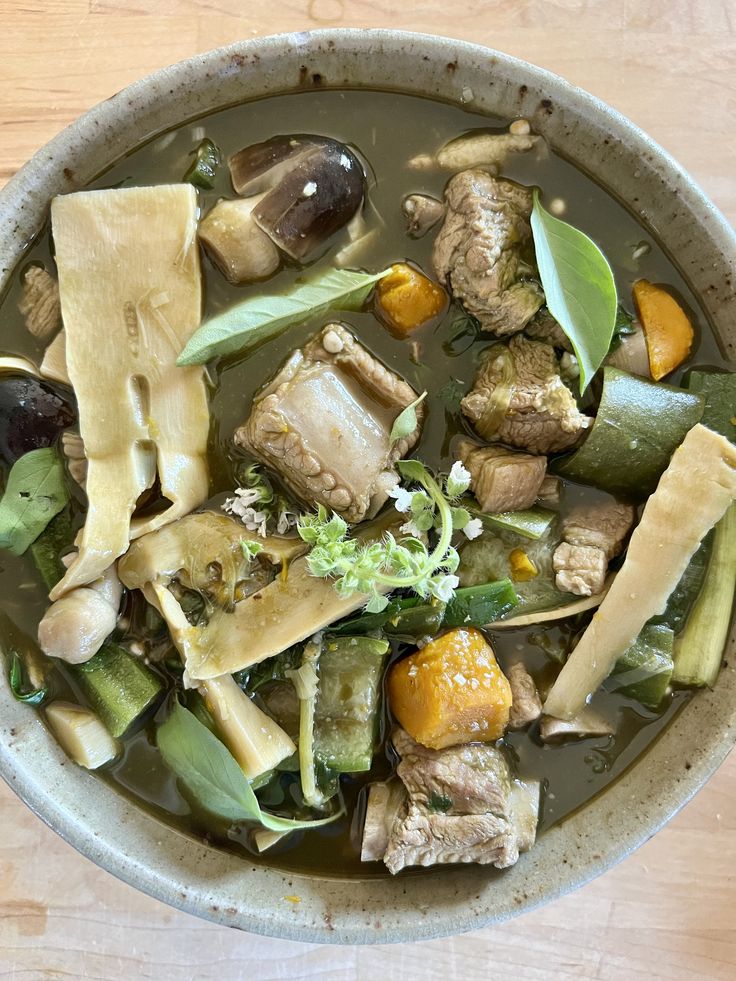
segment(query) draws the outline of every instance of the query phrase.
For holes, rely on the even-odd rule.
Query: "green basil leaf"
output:
[[[17,652],[13,651],[10,656],[9,683],[13,696],[19,701],[35,706],[39,706],[47,699],[49,692],[49,687],[25,690],[23,680],[23,670],[22,661]]]
[[[391,446],[399,440],[409,437],[417,429],[417,419],[416,408],[427,396],[426,389],[417,399],[400,412],[394,421],[390,434],[390,444]]]
[[[327,824],[339,817],[342,811],[321,819],[304,821],[284,818],[262,811],[251,785],[232,755],[221,741],[191,712],[175,701],[168,719],[157,729],[157,745],[166,764],[178,778],[192,797],[207,811],[229,822],[255,821],[268,830],[279,831],[302,830]]]
[[[21,457],[12,467],[0,505],[0,546],[15,555],[23,554],[67,503],[68,497],[63,465],[55,448],[48,447],[34,450]]]
[[[191,338],[177,360],[179,366],[203,364],[215,357],[231,354],[273,337],[292,325],[303,322],[330,309],[349,310],[360,309],[373,285],[390,272],[390,268],[374,275],[341,269],[330,269],[307,281],[296,284],[289,293],[280,295],[252,296],[205,322]]]
[[[580,390],[582,394],[609,351],[617,315],[617,294],[613,273],[607,260],[597,245],[584,233],[548,213],[540,203],[538,190],[535,189],[531,223],[538,267],[548,309],[571,342],[580,367]]]

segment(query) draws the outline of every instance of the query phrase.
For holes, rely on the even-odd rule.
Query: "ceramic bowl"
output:
[[[13,700],[4,678],[0,683],[0,773],[25,802],[55,831],[94,862],[146,893],[183,910],[247,931],[306,941],[353,943],[405,941],[455,933],[497,922],[551,900],[601,873],[651,836],[697,791],[723,760],[733,744],[736,718],[736,668],[726,667],[715,689],[694,698],[648,751],[600,796],[541,837],[534,849],[501,876],[477,866],[440,869],[431,875],[350,881],[292,874],[250,864],[247,857],[218,851],[172,830],[130,803],[96,777],[68,763],[33,710]],[[663,243],[699,296],[731,360],[736,336],[736,298],[731,285],[735,275],[736,237],[717,210],[675,161],[618,112],[550,73],[484,47],[441,38],[390,31],[350,30],[293,34],[239,43],[193,58],[137,82],[88,112],[40,150],[0,193],[1,286],[46,217],[50,197],[83,185],[130,149],[160,131],[229,104],[318,85],[393,89],[454,102],[472,99],[474,107],[507,117],[524,116],[560,152],[579,164],[636,212],[647,229]]]

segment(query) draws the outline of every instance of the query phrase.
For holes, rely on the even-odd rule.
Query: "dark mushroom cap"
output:
[[[346,224],[359,208],[364,196],[365,176],[360,162],[347,146],[329,138],[313,136],[280,137],[243,149],[233,156],[229,162],[234,187],[240,193],[249,195],[268,190],[253,212],[256,222],[272,239],[276,245],[294,259],[301,259]]]

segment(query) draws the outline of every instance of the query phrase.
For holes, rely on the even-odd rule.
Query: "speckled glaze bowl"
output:
[[[699,693],[648,751],[613,786],[539,840],[535,848],[501,876],[481,867],[445,868],[430,875],[358,881],[285,874],[214,849],[174,831],[131,804],[91,774],[69,764],[33,710],[13,700],[4,677],[0,683],[0,773],[25,802],[62,837],[102,867],[154,897],[186,911],[244,930],[292,939],[349,944],[415,940],[460,932],[503,920],[567,892],[602,872],[649,838],[701,787],[733,747],[736,716],[736,668],[723,669],[715,691]],[[0,194],[0,252],[3,283],[46,216],[50,197],[79,187],[148,137],[190,118],[244,100],[321,85],[395,89],[454,102],[473,100],[474,107],[507,117],[527,116],[554,148],[581,165],[633,209],[670,252],[697,294],[732,360],[736,334],[736,297],[731,286],[736,270],[736,238],[720,213],[672,159],[620,114],[552,74],[487,48],[435,37],[388,31],[350,30],[294,34],[240,43],[190,59],[138,82],[90,111],[37,153]]]

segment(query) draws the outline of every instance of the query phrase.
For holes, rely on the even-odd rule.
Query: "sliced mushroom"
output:
[[[429,195],[417,193],[406,196],[402,203],[402,208],[407,220],[407,232],[409,236],[416,239],[425,235],[444,215],[445,209],[444,203]]]
[[[84,663],[97,653],[107,638],[115,629],[122,592],[122,586],[113,565],[100,579],[86,586],[71,590],[48,608],[39,625],[38,632],[39,643],[45,654],[72,664]]]
[[[613,735],[615,730],[612,724],[599,713],[590,707],[586,707],[577,716],[569,720],[563,720],[547,715],[542,715],[540,723],[540,737],[543,742],[558,742],[571,739],[579,739]]]
[[[647,346],[644,332],[639,324],[635,323],[633,333],[621,337],[618,346],[605,358],[605,363],[628,372],[648,379],[652,378]]]
[[[475,130],[451,141],[438,150],[435,155],[421,154],[409,160],[408,165],[411,169],[422,170],[437,167],[444,170],[458,171],[475,168],[485,168],[497,171],[505,162],[509,154],[515,152],[526,152],[534,147],[539,141],[540,137],[532,134],[513,132],[490,132],[486,130]]]
[[[23,292],[17,308],[24,317],[27,329],[32,335],[40,340],[47,340],[60,328],[62,322],[58,282],[43,266],[32,265],[28,268],[23,277]]]
[[[271,238],[276,245],[294,259],[302,259],[351,219],[362,203],[365,187],[365,177],[361,164],[349,148],[338,141],[318,136],[280,137],[245,148],[231,158],[229,163],[234,189],[243,196],[266,192],[253,211],[255,221]]]
[[[220,200],[201,222],[199,228],[199,237],[210,256],[230,282],[238,284],[266,278],[276,271],[280,264],[280,255],[272,240],[256,223],[253,213],[262,196],[245,199]]]
[[[369,787],[361,849],[361,861],[365,862],[382,860],[387,850],[391,829],[408,797],[404,784],[398,779],[394,778],[385,782],[374,783]]]

